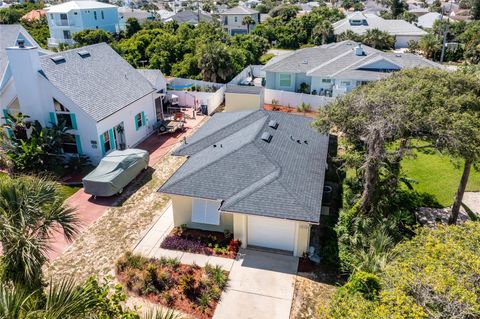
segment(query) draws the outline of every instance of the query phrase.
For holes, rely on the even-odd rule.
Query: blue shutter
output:
[[[105,155],[105,148],[104,144],[105,144],[104,138],[102,133],[100,136],[100,143],[102,152],[102,156]]]
[[[142,126],[145,126],[146,125],[145,120],[145,116],[143,110],[141,113]]]
[[[77,151],[79,155],[83,155],[82,147],[81,144],[81,140],[79,135],[75,135],[76,144],[77,148]]]
[[[76,130],[78,129],[76,119],[76,117],[74,113],[70,113],[70,116],[72,125],[72,129]]]
[[[116,149],[115,140],[115,138],[113,128],[109,130],[110,144],[110,146],[112,150]]]
[[[8,115],[8,109],[3,109],[3,113],[5,118],[5,123],[7,124],[11,123],[10,122]],[[13,137],[13,132],[11,128],[7,128],[7,133],[9,137]]]
[[[58,124],[57,123],[57,117],[55,112],[49,112],[50,117],[50,121],[52,125]]]
[[[137,115],[134,116],[135,126],[136,130],[140,129],[139,128],[138,126]]]

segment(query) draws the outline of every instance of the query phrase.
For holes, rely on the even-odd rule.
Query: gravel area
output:
[[[108,209],[99,219],[80,235],[68,249],[46,268],[47,277],[60,278],[73,276],[76,280],[81,281],[86,279],[90,276],[95,275],[102,277],[106,275],[113,275],[113,270],[116,259],[126,251],[131,249],[134,244],[138,241],[142,233],[164,209],[169,201],[169,197],[155,192],[164,183],[185,160],[185,158],[167,155],[141,176],[135,180],[133,185],[122,195],[125,200],[121,206]]]
[[[299,273],[296,278],[295,288],[295,292],[291,310],[290,319],[312,319],[321,318],[322,309],[327,309],[329,301],[335,291],[336,287],[330,284],[323,283],[313,279],[316,275],[303,273],[302,275]]]

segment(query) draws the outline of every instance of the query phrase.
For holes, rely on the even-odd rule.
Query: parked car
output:
[[[128,149],[124,150],[117,150],[112,152],[103,158],[95,169],[82,179],[85,193],[95,196],[111,196],[122,193],[125,186],[126,186],[143,170],[148,169],[149,155],[148,151],[137,149]]]

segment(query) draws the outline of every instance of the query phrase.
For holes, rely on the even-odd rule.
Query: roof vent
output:
[[[59,55],[57,56],[55,56],[51,57],[51,60],[56,64],[58,64],[66,62],[65,58],[63,56]]]
[[[354,48],[355,52],[355,55],[359,56],[363,56],[366,55],[364,50],[361,44],[357,44],[359,45]]]
[[[17,44],[19,48],[25,48],[25,40],[21,39],[18,39]]]
[[[272,136],[270,133],[266,132],[264,132],[261,136],[261,138],[262,140],[268,142],[269,144],[270,140],[271,142]]]
[[[394,57],[402,57],[402,55],[398,53],[394,55],[396,56]]]
[[[271,120],[270,122],[269,120],[268,126],[274,129],[277,129],[279,124],[275,120]]]
[[[306,60],[303,60],[303,64],[308,64],[308,59],[304,59]]]
[[[77,52],[78,53],[80,57],[85,58],[90,56],[90,53],[89,52],[85,50],[82,50]]]

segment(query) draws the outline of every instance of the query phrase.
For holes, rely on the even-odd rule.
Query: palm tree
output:
[[[203,80],[213,82],[226,81],[233,71],[232,68],[232,61],[229,50],[223,43],[217,42],[210,42],[203,47],[200,52],[200,58],[198,63],[198,67],[202,70],[202,76]]]
[[[250,16],[245,16],[242,21],[242,25],[246,25],[247,27],[247,33],[251,32],[250,31],[250,25],[254,25],[256,23],[254,19]]]
[[[380,31],[379,29],[375,28],[373,29],[369,29],[365,34],[362,41],[363,43],[372,47],[376,49],[384,50],[393,48],[395,41],[394,37],[390,35],[386,32]]]
[[[315,43],[316,44],[326,44],[328,40],[328,38],[332,35],[334,30],[333,29],[332,25],[329,21],[325,20],[320,22],[314,27],[314,28],[312,32]],[[321,43],[319,40],[321,37]]]
[[[438,52],[441,48],[440,42],[439,41],[436,36],[432,34],[428,34],[420,39],[418,45],[419,49],[422,51],[426,58],[431,59],[435,58],[434,57],[436,52]]]
[[[346,30],[346,31],[342,33],[336,37],[338,42],[348,40],[359,42],[361,41],[361,36],[357,34],[351,30]]]
[[[80,222],[73,208],[65,206],[55,183],[42,178],[29,177],[5,178],[0,181],[0,242],[3,248],[3,264],[4,268],[3,279],[7,282],[12,283],[29,291],[33,291],[42,285],[42,267],[46,261],[46,254],[50,249],[50,242],[55,232],[62,231],[67,241],[72,241],[78,230]]]

